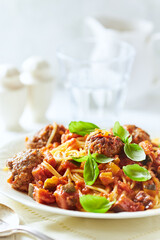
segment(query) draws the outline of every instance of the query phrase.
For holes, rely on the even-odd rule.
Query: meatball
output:
[[[71,183],[69,183],[65,185],[61,185],[61,184],[57,186],[57,189],[54,194],[55,196],[58,207],[65,209],[69,209],[72,210],[76,209],[79,203],[79,198],[78,191],[77,193],[75,186]]]
[[[146,140],[151,141],[150,138],[149,134],[140,128],[134,125],[126,125],[122,126],[132,135],[132,142],[135,143],[139,144],[141,142]]]
[[[10,158],[7,162],[7,166],[11,172],[11,176],[8,180],[9,184],[10,182],[13,188],[22,191],[26,191],[27,193],[29,184],[30,183],[33,181],[33,177],[32,172],[33,168],[35,167],[43,161],[44,157],[42,153],[38,150],[27,150],[22,152],[21,152],[16,155],[12,158]]]
[[[53,125],[49,124],[39,131],[31,138],[26,137],[26,145],[27,149],[39,149],[46,146],[48,140],[53,130]],[[57,125],[57,129],[55,134],[51,142],[53,142],[51,143],[57,142],[61,143],[61,136],[65,131],[66,130],[64,126],[62,125]]]
[[[85,145],[86,152],[88,152],[89,149],[91,153],[97,153],[106,155],[107,157],[111,157],[115,156],[115,155],[120,153],[123,148],[123,143],[119,137],[109,134],[104,136],[102,133],[97,133],[93,135],[89,135],[86,140]]]

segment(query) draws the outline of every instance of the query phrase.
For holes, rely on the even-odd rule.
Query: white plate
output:
[[[19,138],[9,143],[2,148],[0,148],[0,192],[5,195],[14,200],[28,206],[51,213],[66,215],[70,216],[87,218],[112,219],[121,219],[134,218],[147,217],[151,216],[160,215],[160,209],[156,209],[144,211],[134,212],[109,213],[95,213],[83,212],[68,210],[61,209],[56,207],[47,206],[47,205],[40,204],[36,202],[26,194],[22,193],[11,188],[9,183],[8,185],[7,181],[8,173],[4,171],[3,172],[3,168],[7,159],[17,152],[22,150],[25,148],[24,143],[24,138]]]

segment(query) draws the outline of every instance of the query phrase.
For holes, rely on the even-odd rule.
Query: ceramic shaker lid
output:
[[[11,65],[5,64],[1,65],[0,66],[0,86],[1,88],[12,89],[17,89],[23,87],[23,85],[20,81],[20,73],[17,68]]]
[[[22,73],[20,78],[22,83],[28,85],[36,84],[40,82],[46,82],[51,81],[53,80],[53,76],[51,67],[49,63],[44,59],[41,57],[37,56],[33,56],[25,60],[22,66]]]

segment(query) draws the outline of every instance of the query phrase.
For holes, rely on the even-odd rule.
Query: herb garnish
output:
[[[96,162],[101,163],[108,163],[114,160],[114,158],[106,157],[108,156],[101,154],[95,153],[91,155],[94,157],[94,158]]]
[[[69,130],[71,133],[75,133],[82,136],[86,136],[84,135],[89,134],[94,131],[96,130],[94,129],[98,129],[100,128],[96,125],[92,123],[88,122],[78,121],[79,122],[73,121],[71,121],[69,125]]]
[[[131,139],[129,139],[130,134],[129,133],[127,130],[122,127],[118,121],[116,121],[113,128],[113,133],[114,135],[119,137],[124,143],[129,143],[133,140]]]
[[[87,156],[79,157],[72,157],[73,160],[77,162],[82,162],[87,161],[88,157],[88,154]]]
[[[141,182],[149,180],[152,177],[147,169],[138,165],[139,164],[135,164],[131,165],[123,166],[123,171],[125,174],[126,175],[131,179],[135,181],[137,181]]]
[[[110,158],[105,155],[96,153],[92,153],[94,154],[91,154],[92,158],[94,158],[95,161],[99,163],[106,163],[110,162],[114,160],[114,158]],[[87,161],[87,160],[89,156],[90,155],[85,155],[87,156],[79,157],[72,157],[73,160],[78,162],[82,162]]]
[[[99,171],[97,163],[106,163],[110,162],[114,160],[114,158],[109,158],[102,154],[95,153],[91,155],[89,151],[87,156],[79,157],[81,158],[72,157],[73,160],[79,163],[82,162],[86,161],[85,165],[84,166],[84,171],[83,175],[85,183],[88,185],[93,185],[93,184],[97,178],[99,174]]]
[[[88,185],[93,185],[99,174],[99,169],[97,164],[95,160],[89,152],[88,154],[88,158],[85,164],[84,169],[84,175],[83,173],[85,183]]]
[[[88,212],[100,213],[104,213],[108,211],[115,202],[115,201],[110,202],[109,200],[104,197],[100,196],[93,195],[87,194],[89,195],[82,195],[80,198],[80,202],[83,208]]]
[[[141,161],[145,160],[146,156],[146,155],[142,147],[141,148],[138,144],[132,143],[131,145],[132,137],[127,130],[122,127],[119,122],[115,122],[113,129],[113,133],[114,135],[119,137],[124,143],[124,151],[128,158],[129,158],[134,161]]]
[[[128,158],[129,158],[134,161],[141,161],[145,160],[146,156],[144,150],[139,145],[134,143],[132,144],[130,144],[126,143],[124,147],[124,151]]]

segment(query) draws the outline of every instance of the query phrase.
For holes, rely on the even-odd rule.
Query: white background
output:
[[[155,30],[160,30],[160,25],[159,23],[160,19],[159,15],[160,11],[160,0],[83,0],[0,0],[0,63],[9,62],[19,65],[27,57],[34,54],[39,54],[48,57],[54,64],[55,60],[55,50],[57,46],[62,40],[79,37],[83,35],[84,21],[84,16],[89,16],[102,15],[118,17],[125,17],[130,19],[143,18],[153,20],[155,24]]]
[[[160,31],[160,0],[0,0],[0,63],[11,63],[20,67],[22,62],[28,57],[32,55],[41,55],[47,58],[52,64],[55,74],[57,74],[57,68],[55,50],[56,52],[57,47],[62,41],[83,36],[85,31],[84,26],[84,18],[87,16],[94,16],[98,15],[118,17],[123,17],[131,19],[135,19],[144,18],[153,21],[155,26],[155,32]],[[135,104],[131,104],[133,109],[150,110],[148,111],[160,112],[159,107],[159,87],[155,92],[151,94],[145,99],[144,99],[143,105],[141,101]],[[145,79],[140,80],[144,82],[144,90],[145,88]]]

